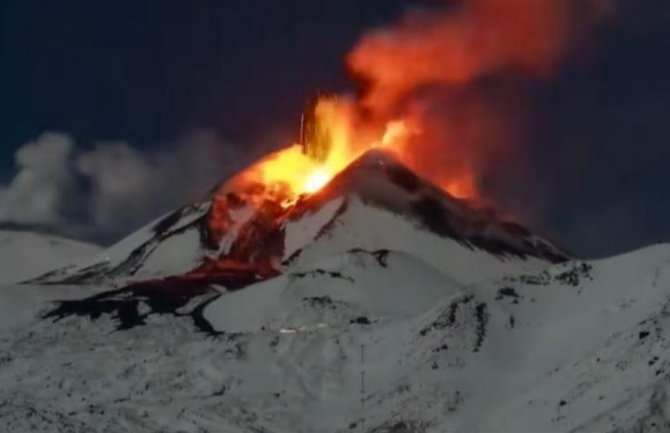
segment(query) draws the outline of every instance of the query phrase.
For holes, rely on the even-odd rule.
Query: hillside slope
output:
[[[403,253],[352,251],[235,291],[220,289],[187,300],[172,313],[168,302],[157,312],[156,298],[119,292],[101,292],[81,303],[82,287],[44,287],[72,300],[57,307],[40,301],[42,317],[2,330],[0,340],[4,355],[0,370],[0,422],[11,431],[169,431],[424,432],[521,431],[574,432],[667,431],[670,360],[667,337],[669,333],[670,245],[661,245],[605,260],[556,264],[540,272],[504,278],[480,285],[463,286],[421,260]],[[129,305],[136,305],[142,321],[129,321]]]
[[[35,277],[48,271],[66,266],[85,259],[100,252],[101,248],[94,245],[66,239],[51,235],[26,231],[0,230],[0,283],[16,282]]]

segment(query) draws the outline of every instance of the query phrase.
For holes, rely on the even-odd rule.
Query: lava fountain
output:
[[[398,159],[412,166],[410,140],[420,135],[421,131],[418,124],[414,124],[410,118],[398,118],[379,124],[366,118],[351,97],[321,96],[306,110],[302,117],[300,139],[294,144],[265,156],[233,178],[226,186],[237,191],[251,190],[257,196],[262,189],[264,198],[279,201],[286,207],[295,202],[300,196],[317,192],[352,162],[367,151],[378,148],[394,153]],[[450,178],[448,182],[442,182],[438,179],[431,179],[452,195],[461,198],[473,198],[475,190],[473,178],[469,175],[457,180]]]

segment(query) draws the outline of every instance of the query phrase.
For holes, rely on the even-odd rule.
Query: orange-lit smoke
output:
[[[505,165],[505,158],[518,158],[522,151],[519,144],[525,125],[525,103],[521,83],[526,79],[546,79],[555,74],[571,48],[586,41],[586,37],[596,24],[612,12],[611,0],[462,0],[449,2],[442,7],[410,11],[393,26],[378,29],[364,35],[347,58],[348,69],[365,84],[358,103],[374,122],[381,123],[399,119],[411,122],[418,133],[410,138],[401,156],[415,170],[434,181],[455,195],[478,199],[478,183],[484,171],[495,177],[494,171]]]
[[[476,200],[480,198],[479,184],[483,173],[489,174],[505,164],[505,159],[511,157],[515,139],[524,122],[524,99],[519,93],[518,82],[528,78],[549,78],[554,74],[568,52],[608,11],[609,0],[459,0],[435,9],[415,10],[406,14],[397,24],[365,34],[348,56],[347,63],[352,73],[366,85],[359,96],[322,97],[315,106],[315,115],[327,130],[330,144],[326,156],[317,161],[307,156],[297,144],[266,157],[241,175],[265,186],[267,192],[289,203],[298,195],[317,191],[353,160],[372,147],[383,147],[394,151],[402,161],[455,196]]]
[[[365,35],[349,55],[347,61],[353,73],[369,82],[362,104],[378,113],[385,113],[395,108],[405,98],[420,87],[437,83],[452,86],[464,86],[483,76],[507,71],[543,77],[552,76],[570,48],[592,24],[608,14],[611,9],[609,0],[462,0],[441,9],[416,10],[407,14],[394,26],[377,30]]]

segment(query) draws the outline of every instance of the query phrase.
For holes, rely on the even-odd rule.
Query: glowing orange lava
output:
[[[304,191],[307,193],[311,193],[315,192],[319,190],[324,186],[332,179],[333,175],[326,168],[319,167],[308,176],[303,186]]]
[[[362,120],[352,100],[345,98],[321,97],[314,107],[314,116],[318,125],[318,148],[315,152],[319,157],[310,156],[305,148],[306,144],[295,144],[266,156],[239,175],[246,182],[257,183],[264,186],[264,191],[286,205],[292,204],[299,195],[315,193],[325,186],[331,179],[357,158],[367,151],[376,148],[382,148],[394,152],[399,159],[421,173],[419,164],[413,164],[422,155],[412,154],[410,140],[421,135],[421,131],[408,119],[397,119],[380,126]],[[436,178],[431,180],[456,196],[465,198],[474,195],[474,180],[467,176],[455,181],[451,176],[449,182]]]

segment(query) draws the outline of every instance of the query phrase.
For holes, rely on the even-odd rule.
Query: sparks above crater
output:
[[[264,196],[288,205],[302,195],[316,193],[352,162],[369,150],[380,148],[395,154],[398,159],[422,173],[418,161],[427,156],[413,150],[412,141],[420,137],[421,129],[409,119],[395,119],[391,121],[380,123],[366,117],[351,97],[320,96],[308,109],[303,116],[300,138],[297,143],[265,156],[237,175],[231,182],[237,183],[235,191],[245,190],[239,185],[256,185],[253,189],[255,196],[261,189]],[[475,192],[473,177],[468,175],[458,177],[444,175],[427,178],[454,196],[472,198]]]

